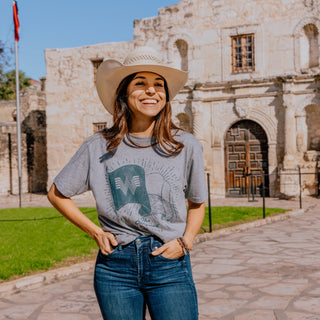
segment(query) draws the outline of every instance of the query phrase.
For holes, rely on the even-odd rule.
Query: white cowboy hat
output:
[[[161,58],[154,48],[148,47],[139,47],[128,54],[123,63],[113,59],[105,60],[99,67],[96,74],[96,86],[98,94],[105,108],[113,115],[116,96],[116,91],[122,80],[133,73],[142,72],[150,72],[158,74],[166,80],[168,86],[169,96],[169,100],[172,100],[175,95],[183,88],[187,80],[188,73],[174,68],[169,67],[163,64]]]

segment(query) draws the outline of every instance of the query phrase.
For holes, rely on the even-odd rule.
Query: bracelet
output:
[[[179,243],[183,248],[188,253],[192,250],[188,245],[185,240],[183,236],[181,237],[179,237],[178,240]]]
[[[181,240],[184,246],[188,253],[192,250],[188,245],[183,236],[182,235]]]
[[[184,255],[186,255],[188,253],[185,248],[180,238],[177,238],[177,240],[179,244],[183,251]]]

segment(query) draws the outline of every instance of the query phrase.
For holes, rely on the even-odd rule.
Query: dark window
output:
[[[243,35],[235,36],[231,38],[232,42],[232,71],[237,73],[240,72],[247,72],[254,71],[254,34],[249,34],[247,35]]]
[[[93,123],[93,129],[94,133],[96,133],[104,129],[105,128],[106,128],[107,123],[105,122],[101,122],[97,123]]]

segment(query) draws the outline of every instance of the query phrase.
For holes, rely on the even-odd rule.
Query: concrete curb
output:
[[[0,285],[0,297],[4,297],[8,295],[20,292],[21,290],[37,288],[38,287],[55,282],[59,280],[74,276],[80,273],[94,269],[95,260],[76,264],[70,266],[52,270],[34,275],[21,278],[16,280],[5,282]],[[304,209],[299,209],[301,210],[292,211],[282,214],[274,216],[235,226],[214,231],[211,233],[199,234],[196,238],[194,244],[196,244],[213,239],[217,237],[239,232],[279,221],[282,221],[298,215],[304,213]]]
[[[83,272],[88,271],[94,268],[95,261],[87,261],[89,262],[80,263],[72,265],[72,266],[55,269],[45,272],[30,276],[23,277],[16,280],[5,282],[0,285],[0,297],[4,297],[11,294],[20,292],[21,290],[28,289],[33,289],[41,286],[47,284],[53,283],[59,280],[73,276]]]
[[[281,214],[274,216],[268,217],[264,219],[255,220],[255,221],[238,225],[231,227],[217,230],[210,233],[199,234],[196,238],[194,242],[194,244],[200,243],[209,240],[213,239],[217,237],[247,230],[257,227],[276,222],[285,220],[290,218],[290,217],[299,215],[304,213],[305,209],[298,209],[300,210],[291,211]]]

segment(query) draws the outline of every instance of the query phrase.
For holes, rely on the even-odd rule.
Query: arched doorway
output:
[[[226,134],[225,141],[225,165],[226,195],[229,196],[245,196],[253,193],[256,195],[262,195],[262,174],[268,174],[268,140],[264,129],[256,122],[248,120],[241,120],[230,127]],[[266,195],[267,197],[269,194],[269,180],[267,176],[265,179]]]

